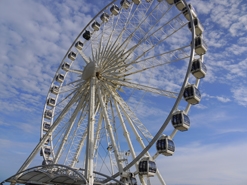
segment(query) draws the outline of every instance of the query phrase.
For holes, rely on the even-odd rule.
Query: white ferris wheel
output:
[[[176,151],[173,139],[178,131],[187,131],[191,125],[188,114],[191,106],[200,102],[201,97],[198,87],[200,81],[206,74],[206,68],[203,62],[203,55],[207,52],[207,47],[203,39],[203,28],[192,5],[183,0],[113,0],[91,20],[74,41],[59,65],[50,87],[45,104],[42,119],[40,141],[16,175],[6,180],[13,183],[46,184],[147,184],[166,184],[156,162],[159,157],[170,156]],[[38,154],[42,159],[42,165],[28,169],[29,165]],[[163,134],[169,124],[173,126],[173,132]],[[162,112],[162,122],[155,122],[157,114]]]

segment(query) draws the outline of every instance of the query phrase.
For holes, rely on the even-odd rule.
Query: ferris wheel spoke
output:
[[[118,149],[114,135],[111,123],[109,119],[109,114],[108,116],[107,110],[105,106],[105,104],[102,97],[103,97],[101,91],[99,87],[97,89],[97,94],[100,101],[102,112],[103,110],[104,120],[105,120],[107,133],[109,134],[111,142],[112,148],[113,148],[116,161],[118,168],[118,170],[121,170],[123,168],[119,162],[118,157],[119,152]]]
[[[101,111],[97,126],[96,131],[95,137],[94,148],[94,153],[95,151],[94,156],[98,155],[97,154],[97,152],[96,152],[98,149],[101,137],[100,139],[100,137],[102,126],[103,118],[103,114]]]
[[[87,98],[84,102],[83,106],[80,111],[81,112],[74,130],[70,137],[70,140],[69,150],[66,156],[65,161],[64,163],[72,167],[77,163],[79,159],[78,158],[80,154],[82,148],[84,144],[85,138],[87,134],[87,124],[84,124],[88,122],[85,120],[87,116],[88,110],[88,103],[89,99],[87,96]]]
[[[83,87],[79,88],[74,91],[58,102],[57,101],[56,107],[59,107],[60,104],[61,106],[65,103],[73,103],[71,102],[72,100],[74,105],[80,98],[81,98],[85,96],[88,96],[89,90],[88,92],[88,87]],[[67,109],[66,108],[66,105],[65,107],[61,109],[61,107],[56,113],[55,115],[54,113],[54,118],[57,114],[58,115],[62,112],[66,110],[66,111],[69,111],[70,109],[72,107],[69,107],[69,109]],[[74,96],[70,98],[71,95],[72,95]]]
[[[158,38],[158,42],[163,41],[168,38],[174,33],[175,33],[174,31],[176,31],[171,25],[172,22],[177,21],[177,18],[183,14],[181,13],[177,15],[171,19],[167,22],[160,26],[155,30],[153,30],[153,29],[158,22],[160,21],[158,19],[155,24],[155,25],[154,25],[153,25],[150,30],[149,28],[147,31],[143,31],[143,33],[145,33],[141,38],[143,39],[138,40],[137,44],[136,44],[129,49],[130,50],[131,50],[138,47],[141,44],[152,37],[155,34],[159,31],[162,31],[163,34],[168,36],[164,37],[166,38],[161,40],[159,39]],[[161,30],[165,28],[163,27],[167,27],[166,26],[170,27],[174,30],[173,33],[167,34],[163,31]],[[182,26],[177,30],[177,31],[182,28],[186,25],[187,25],[187,22],[184,23],[180,25]],[[165,14],[171,9],[168,9],[168,11],[164,13],[160,19],[164,16],[165,16]],[[153,46],[155,44],[148,43],[148,44]],[[133,32],[132,35],[130,36],[133,36]]]
[[[124,113],[130,125],[132,125],[132,130],[135,132],[136,138],[140,138],[136,140],[138,140],[140,144],[143,149],[146,147],[144,143],[138,133],[134,127],[133,123],[132,121],[136,119],[134,119],[129,117],[130,114],[128,113],[127,112],[125,108],[123,108],[125,107],[120,105],[122,104],[119,104],[123,110]],[[156,173],[160,182],[162,185],[166,185],[166,184],[163,178],[158,169],[157,168],[157,172]],[[139,176],[140,179],[143,183],[143,177],[141,176]],[[117,102],[116,100],[115,105],[115,107],[118,107]],[[121,109],[117,108],[118,113],[121,114],[119,110]],[[150,157],[153,157],[148,153],[147,151],[147,155]],[[136,165],[136,169],[138,169],[138,165],[136,163],[135,167]],[[131,140],[129,146],[131,149]],[[134,156],[136,155],[133,155],[133,159],[135,158]],[[127,131],[126,133],[128,133]]]
[[[124,136],[126,138],[127,142],[132,158],[132,159],[136,158],[136,155],[133,144],[132,143],[130,136],[129,131],[128,131],[126,126],[124,120],[122,113],[121,114],[120,109],[118,104],[114,99],[114,105],[115,105],[118,116],[123,130]],[[135,164],[135,169],[138,170],[138,164]],[[138,174],[140,180],[143,181],[141,176]]]
[[[142,50],[142,54],[140,55],[136,58],[134,59],[137,60],[142,57],[157,46],[159,46],[159,44],[163,42],[177,32],[181,29],[186,25],[188,24],[185,24],[181,26],[176,30],[175,30],[171,33],[167,35],[166,36],[166,37],[160,40],[156,43],[147,49],[146,50]],[[127,51],[124,53],[127,53],[133,50],[137,50],[135,49],[139,47],[144,40],[143,40],[131,48]]]
[[[75,73],[81,75],[83,75],[83,71],[82,70],[72,69],[68,69],[68,72]]]
[[[66,92],[73,91],[68,95],[66,96],[69,96],[75,92],[81,87],[83,86],[86,87],[90,86],[88,84],[88,82],[83,81],[80,79],[78,79],[63,85],[63,86],[60,87],[59,92],[61,94],[68,93]]]
[[[148,86],[140,84],[135,83],[128,81],[118,80],[114,80],[116,81],[112,81],[112,83],[116,83],[117,85],[124,86],[130,88],[141,90],[155,94],[157,94],[171,98],[177,98],[178,94],[179,93],[164,90]]]
[[[75,120],[79,112],[79,111],[84,110],[83,105],[83,103],[85,108],[85,104],[87,97],[83,96],[80,100],[71,116],[67,124],[69,125],[65,132],[64,136],[63,134],[63,138],[60,142],[60,145],[57,152],[55,159],[55,163],[57,163],[57,162],[60,157],[65,144],[67,141],[72,128],[74,126]]]
[[[162,12],[161,17],[160,15],[159,19],[154,19],[157,21],[146,30],[142,29],[142,26],[146,24],[147,22],[148,17],[149,17],[157,10],[160,5],[158,3],[153,9],[149,11],[149,14],[145,15],[148,11],[143,14],[146,16],[143,16],[142,20],[139,21],[137,27],[136,25],[132,25],[132,27],[135,27],[135,30],[131,33],[129,37],[131,38],[132,37],[136,38],[136,40],[138,43],[142,43],[145,38],[145,40],[147,43],[147,44],[153,45],[150,39],[150,38],[154,33],[149,36],[149,39],[148,37],[149,33],[158,23],[166,14],[170,11],[171,7],[168,7],[168,9]],[[124,41],[123,44],[125,43]],[[126,46],[127,47],[128,43]]]
[[[143,55],[139,56],[133,60],[127,63],[119,63],[119,61],[117,60],[112,64],[114,65],[107,66],[107,68],[103,71],[101,72],[104,74],[109,74],[107,73],[118,71],[122,69],[127,69],[126,72],[129,71],[128,68],[132,67],[132,66],[137,64],[146,62],[147,63],[151,63],[151,65],[150,67],[146,67],[145,70],[157,67],[175,62],[181,61],[190,57],[184,50],[188,49],[190,46],[191,45],[187,46],[186,46],[174,49],[175,50],[165,51],[156,55],[148,57],[143,57]],[[130,73],[131,74],[138,73],[140,71],[138,71]],[[122,76],[127,76],[126,73],[121,73],[124,75]],[[154,62],[157,62],[158,64],[153,65]],[[116,65],[118,61],[118,63],[120,64]],[[143,71],[141,70],[140,70],[141,73]]]
[[[117,42],[120,37],[122,40],[122,35],[123,37],[124,33],[128,31],[128,28],[134,27],[133,26],[131,22],[131,20],[135,19],[136,16],[139,12],[139,14],[143,13],[142,10],[143,10],[146,12],[144,13],[145,15],[147,11],[148,13],[149,8],[146,8],[145,6],[145,10],[143,8],[144,4],[141,4],[138,6],[137,7],[132,14],[132,16],[131,16],[126,20],[128,21],[123,21],[124,25],[123,27],[125,28],[122,28],[121,26],[121,31],[118,37],[115,42]],[[121,45],[122,48],[125,44],[127,46],[126,42],[128,43],[134,35],[133,34],[133,33],[129,35]],[[140,27],[138,26],[135,30],[139,28]],[[143,17],[145,17],[144,15]]]
[[[132,62],[128,63],[131,65],[132,64],[136,64],[150,60],[156,59],[159,58],[163,60],[165,65],[166,64],[179,61],[179,60],[183,60],[190,57],[189,54],[184,51],[185,50],[190,48],[190,45],[187,46],[185,46],[178,48],[177,48],[173,50],[161,52],[160,54],[148,57],[142,58],[140,60],[136,60]],[[167,58],[169,57],[173,57],[171,56],[175,56],[176,60],[171,59],[173,58]],[[162,63],[161,61],[160,63]]]
[[[69,148],[69,150],[65,159],[65,164],[67,164],[69,166],[74,167],[79,160],[79,158],[82,148],[84,145],[87,135],[87,125],[83,123],[86,122],[86,114],[84,114],[79,120],[79,121],[75,130],[74,131],[73,135],[71,136],[71,140]]]
[[[130,108],[127,104],[121,97],[118,93],[113,90],[110,91],[111,87],[110,86],[106,86],[106,84],[102,84],[105,88],[105,89],[109,90],[110,95],[111,94],[115,101],[117,101],[121,108],[123,109],[130,119],[131,121],[132,119],[135,124],[135,125],[147,140],[150,139],[154,138],[153,137],[146,127],[145,127]]]
[[[86,103],[84,103],[84,105],[81,109],[80,117],[78,119],[77,126],[76,124],[76,129],[74,129],[74,133],[70,136],[70,143],[68,152],[66,156],[65,161],[64,163],[72,167],[78,162],[80,153],[82,148],[84,144],[85,139],[87,135],[87,120],[85,120],[87,116],[88,108],[88,104]],[[87,100],[84,102],[88,102],[88,98]]]
[[[108,25],[106,26],[105,23],[102,31],[103,32],[100,40],[99,51],[102,51],[103,54],[105,51],[104,49],[105,47],[105,49],[109,47],[111,42],[111,40],[115,31],[116,27],[117,27],[120,16],[118,16],[116,22],[116,24],[114,25]],[[108,30],[106,28],[107,26],[111,27],[111,32],[109,37],[108,35],[108,39],[107,42],[104,48],[103,47],[102,49],[103,45],[103,41],[105,36],[104,33],[105,32]],[[113,24],[113,19],[112,19],[110,23]]]
[[[87,63],[90,63],[90,60],[85,53],[81,50],[77,49],[78,52],[82,58],[85,62],[85,63],[89,64]]]
[[[142,68],[138,70],[134,71],[129,70],[126,68],[132,66],[134,64],[136,64],[147,61],[156,57],[151,57],[147,59],[145,59],[138,61],[133,62],[132,64],[132,65],[130,65],[132,63],[125,64],[124,65],[113,68],[107,70],[102,73],[102,78],[105,80],[117,80],[125,81],[125,77],[130,76],[135,74],[144,72],[144,71],[159,67],[176,62],[182,61],[183,60],[189,57],[190,56],[184,56],[184,58],[179,58],[174,54],[172,54],[171,58],[176,58],[172,60],[167,60],[168,56],[163,62],[158,61],[158,64],[154,65],[153,64],[154,59],[150,61],[151,65],[147,67],[145,66]],[[125,71],[120,73],[121,69],[125,69]],[[111,76],[115,76],[114,78]],[[127,73],[128,72],[130,73]]]

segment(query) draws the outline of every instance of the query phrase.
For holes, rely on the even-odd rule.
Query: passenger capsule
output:
[[[75,45],[75,46],[78,50],[82,50],[83,46],[83,43],[81,41],[77,41]]]
[[[116,16],[117,15],[118,15],[120,10],[118,6],[117,5],[113,5],[110,9],[111,13]]]
[[[64,80],[64,75],[62,74],[58,74],[56,77],[56,81],[62,83]]]
[[[168,4],[172,5],[173,3],[174,5],[174,0],[166,0]],[[160,2],[164,0],[158,0]]]
[[[42,150],[41,148],[40,154],[42,157],[44,153],[46,155],[44,156],[49,156],[51,154],[51,150],[50,146],[44,146]]]
[[[135,177],[133,176],[134,177],[130,177],[130,182],[131,184],[129,185],[137,185],[137,181]]]
[[[44,117],[48,119],[51,119],[52,117],[52,111],[50,110],[46,110],[44,114]]]
[[[200,37],[196,37],[195,42],[195,50],[196,54],[200,55],[204,55],[206,53],[207,49],[208,48],[206,43],[205,42],[202,38],[203,37],[198,36]]]
[[[121,6],[125,9],[128,9],[130,6],[130,2],[127,0],[123,0],[120,2]]]
[[[83,35],[83,38],[86,40],[90,40],[91,36],[91,35],[90,31],[88,31],[86,30]]]
[[[194,8],[191,4],[188,4],[188,6],[190,10],[192,15],[192,19],[193,19],[197,17],[196,12]],[[189,12],[186,6],[182,11],[185,17],[189,22],[190,20]]]
[[[178,10],[182,11],[186,6],[183,0],[174,0],[174,3],[178,9]]]
[[[195,59],[192,64],[191,73],[198,79],[204,78],[206,74],[207,70],[207,69],[204,63],[202,63],[201,59]]]
[[[92,29],[93,27],[94,31],[98,31],[100,28],[100,24],[96,21],[92,24]]]
[[[166,156],[170,156],[173,155],[173,154],[175,150],[175,146],[173,141],[171,141],[173,140],[169,138],[169,136],[162,135],[158,140],[156,143],[156,148],[158,152],[158,153],[162,154]]]
[[[61,70],[67,71],[65,72],[69,71],[70,67],[70,64],[66,62],[64,63],[63,63],[61,68],[63,69]]]
[[[139,5],[141,2],[141,0],[132,0],[134,4]]]
[[[156,163],[148,157],[144,157],[139,163],[139,174],[141,175],[145,175],[149,177],[153,177],[155,174],[157,170]]]
[[[201,95],[199,90],[194,86],[196,85],[188,85],[185,89],[183,95],[185,100],[189,103],[193,105],[197,104],[199,103],[201,99]]]
[[[51,154],[51,150],[50,147],[46,146],[45,147],[44,152],[46,155],[50,155]]]
[[[203,33],[204,29],[198,18],[195,18],[194,20],[195,32],[197,33],[194,33],[198,36],[199,36]],[[189,22],[188,25],[189,29],[192,30],[191,22]]]
[[[43,125],[43,131],[44,131],[48,132],[51,126],[51,124],[47,122],[44,122]]]
[[[188,116],[182,111],[178,111],[174,113],[172,117],[172,124],[175,129],[182,131],[187,131],[189,129],[190,125],[190,120]]]
[[[75,60],[77,55],[76,54],[76,53],[72,51],[68,54],[68,58],[73,61]]]
[[[108,22],[109,21],[109,17],[110,17],[107,13],[103,13],[100,17],[100,19],[104,22]]]
[[[43,159],[42,165],[46,165],[53,164],[53,158],[49,157],[48,159],[44,160]]]
[[[112,151],[113,148],[112,145],[109,145],[107,148],[108,151]]]
[[[54,107],[56,103],[55,99],[53,98],[49,98],[47,101],[47,105]]]
[[[54,85],[55,86],[52,86],[50,91],[52,91],[50,92],[56,95],[59,94],[59,87]]]

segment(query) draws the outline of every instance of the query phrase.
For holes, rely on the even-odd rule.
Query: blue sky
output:
[[[174,156],[167,158],[159,157],[159,165],[165,167],[160,169],[167,184],[172,185],[192,185],[196,184],[227,185],[234,184],[243,185],[247,183],[247,123],[246,119],[247,97],[247,1],[223,0],[219,1],[209,0],[189,0],[193,4],[204,27],[204,37],[209,48],[204,61],[208,69],[207,75],[201,82],[199,88],[202,94],[202,99],[199,105],[193,106],[190,111],[191,127],[188,132],[178,133],[175,138],[176,150]],[[93,17],[97,13],[110,1],[97,0],[50,1],[40,0],[36,1],[26,0],[13,1],[9,0],[1,0],[0,5],[0,60],[1,64],[0,73],[0,147],[0,181],[4,180],[16,172],[28,156],[39,140],[42,113],[47,93],[54,75],[63,57],[74,40],[79,33]],[[158,109],[154,112],[157,116],[163,112]],[[164,117],[155,117],[162,123]],[[149,112],[143,105],[142,112]],[[172,130],[168,128],[168,133]]]

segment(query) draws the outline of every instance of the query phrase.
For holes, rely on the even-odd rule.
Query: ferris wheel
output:
[[[57,165],[67,166],[71,171],[76,170],[83,177],[85,184],[150,184],[155,180],[156,184],[166,184],[156,162],[159,157],[170,156],[176,151],[173,139],[178,131],[187,131],[191,125],[188,114],[191,106],[199,103],[201,98],[198,86],[201,78],[206,76],[206,68],[203,62],[203,57],[207,50],[207,46],[203,39],[203,28],[192,5],[183,0],[114,0],[95,16],[81,32],[74,41],[59,65],[49,89],[42,117],[40,142],[20,169],[19,174],[24,172],[37,154],[43,158],[42,167],[47,166],[58,169]],[[76,180],[71,177],[69,181],[64,180],[59,183],[76,184]],[[169,126],[174,129],[164,130]]]

